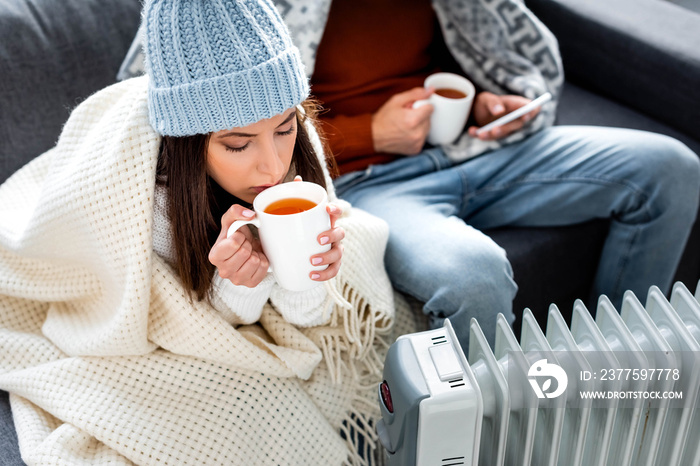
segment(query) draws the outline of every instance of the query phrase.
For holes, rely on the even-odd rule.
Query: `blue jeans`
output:
[[[479,230],[507,226],[558,226],[575,224],[597,218],[611,219],[610,229],[604,245],[594,284],[593,297],[605,293],[618,307],[627,289],[644,298],[651,284],[668,291],[697,212],[700,193],[700,162],[693,152],[677,140],[653,133],[622,129],[576,126],[555,126],[535,134],[525,140],[458,164],[451,163],[439,148],[426,149],[423,153],[341,176],[333,183],[340,198],[387,221],[391,229],[385,259],[386,268],[395,288],[422,301],[432,327],[441,326],[445,317],[449,317],[464,348],[468,348],[470,318],[476,318],[490,342],[494,342],[496,315],[502,312],[511,323],[514,319],[512,304],[517,288],[505,251]]]

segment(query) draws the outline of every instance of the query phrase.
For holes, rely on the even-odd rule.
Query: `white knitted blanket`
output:
[[[339,222],[347,230],[341,275],[329,286],[346,306],[336,305],[329,325],[301,330],[283,320],[271,307],[266,307],[258,324],[234,328],[205,303],[189,301],[172,269],[152,251],[151,235],[156,156],[160,140],[147,121],[146,78],[135,78],[107,88],[91,97],[73,112],[55,148],[32,161],[0,187],[0,389],[9,391],[22,455],[27,464],[230,464],[234,465],[363,463],[356,450],[357,434],[365,435],[365,448],[376,448],[376,438],[368,421],[378,415],[376,392],[386,348],[398,332],[414,331],[403,302],[397,301],[402,317],[394,326],[394,296],[381,264],[388,230],[383,222],[353,208]]]

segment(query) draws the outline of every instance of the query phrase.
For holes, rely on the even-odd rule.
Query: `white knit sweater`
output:
[[[219,311],[226,321],[233,325],[250,324],[257,322],[260,318],[265,304],[270,300],[272,305],[288,322],[301,327],[308,327],[325,324],[329,321],[333,302],[327,299],[328,294],[324,286],[318,286],[310,290],[298,292],[286,290],[277,284],[272,273],[268,274],[258,286],[252,288],[233,284],[230,280],[221,277],[217,271],[214,275],[210,296],[214,308]],[[153,228],[153,250],[162,257],[172,266],[175,262],[175,253],[172,241],[171,223],[168,215],[166,187],[158,185],[155,189]]]

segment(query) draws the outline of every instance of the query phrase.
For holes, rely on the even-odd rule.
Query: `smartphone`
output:
[[[489,131],[497,126],[500,126],[510,122],[528,113],[538,107],[551,100],[552,96],[548,91],[540,96],[523,106],[505,115],[500,117],[492,122],[477,129],[476,132],[477,135]]]

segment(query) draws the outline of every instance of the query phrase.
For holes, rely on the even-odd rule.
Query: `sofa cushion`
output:
[[[20,167],[55,144],[62,127],[74,107],[92,93],[114,82],[117,72],[138,27],[141,7],[140,0],[3,0],[0,9],[0,104],[0,183]]]

